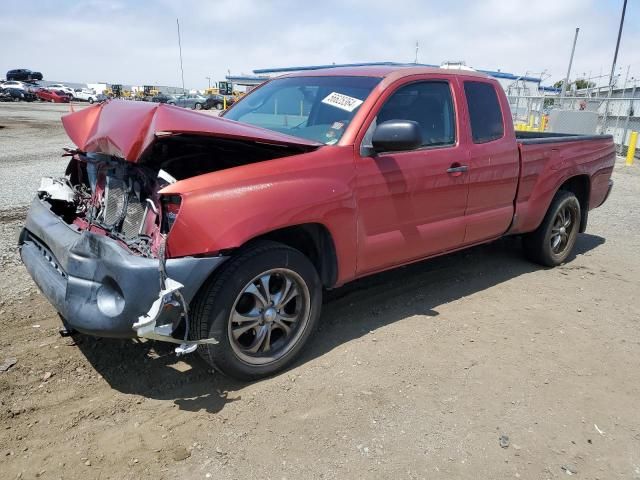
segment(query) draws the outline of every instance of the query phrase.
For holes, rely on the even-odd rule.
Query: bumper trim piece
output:
[[[165,288],[161,290],[158,296],[147,313],[139,317],[137,322],[133,324],[133,328],[136,332],[137,336],[157,340],[180,344],[175,350],[176,354],[181,355],[193,352],[199,344],[216,344],[219,342],[213,338],[191,341],[178,339],[172,336],[173,330],[173,323],[157,324],[162,320],[165,309],[178,308],[183,309],[181,302],[175,298],[184,286],[180,283],[170,278],[167,278]]]
[[[66,223],[51,211],[48,203],[37,198],[31,204],[25,227],[19,239],[21,260],[42,292],[58,311],[70,327],[87,334],[109,337],[135,337],[137,333],[133,326],[142,317],[149,313],[160,294],[159,259],[141,257],[133,254],[111,238],[86,231],[82,231]],[[188,306],[203,283],[227,258],[221,256],[201,258],[189,257],[165,260],[167,277],[184,286],[179,290]],[[156,325],[163,326],[161,318]]]

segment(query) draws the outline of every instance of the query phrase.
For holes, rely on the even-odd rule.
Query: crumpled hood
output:
[[[111,100],[62,116],[62,123],[70,138],[80,150],[86,152],[101,153],[119,157],[131,162],[138,162],[143,153],[155,140],[159,135],[178,134],[190,134],[212,136],[262,142],[280,145],[317,147],[323,144],[242,123],[169,105],[147,102],[119,100]]]

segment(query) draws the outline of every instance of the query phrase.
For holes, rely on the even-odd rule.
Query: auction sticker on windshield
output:
[[[350,112],[352,112],[364,102],[357,98],[335,92],[332,92],[326,97],[322,101],[322,103]]]

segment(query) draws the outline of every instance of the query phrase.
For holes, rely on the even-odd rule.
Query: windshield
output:
[[[223,116],[226,118],[330,145],[337,143],[360,106],[379,82],[381,78],[345,76],[329,76],[325,77],[293,77],[273,80],[245,97]]]

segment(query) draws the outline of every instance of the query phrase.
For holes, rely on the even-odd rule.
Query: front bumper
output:
[[[83,333],[109,337],[136,337],[133,325],[142,316],[147,314],[160,294],[159,260],[133,255],[111,238],[79,229],[65,222],[51,211],[48,203],[37,198],[32,203],[19,242],[21,258],[30,274],[42,292],[58,311],[69,326]],[[185,300],[189,303],[207,278],[227,257],[188,257],[166,260],[167,275],[184,286],[181,290]]]

